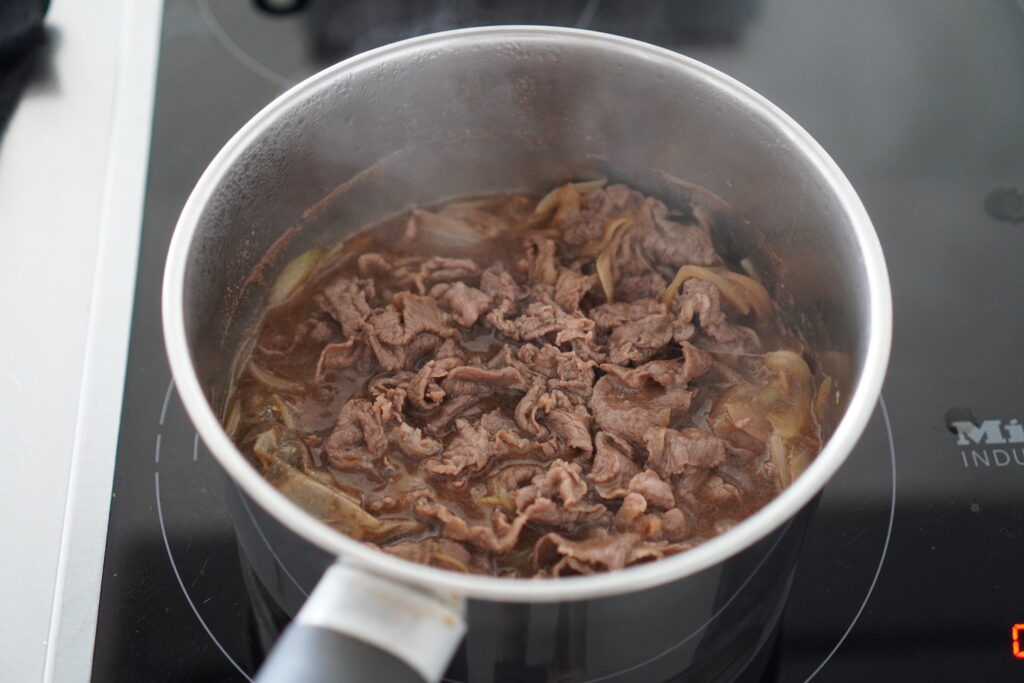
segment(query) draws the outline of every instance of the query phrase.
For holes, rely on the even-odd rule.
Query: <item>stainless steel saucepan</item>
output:
[[[784,604],[797,559],[802,531],[817,496],[854,447],[878,398],[891,344],[891,303],[886,267],[872,224],[849,181],[816,142],[783,112],[744,85],[692,59],[634,40],[573,29],[513,26],[457,30],[400,42],[346,60],[304,81],[273,101],[230,140],[202,176],[180,216],[168,257],[163,292],[164,335],[177,389],[194,424],[227,476],[234,521],[243,548],[272,598],[296,616],[260,672],[259,680],[473,680],[656,681],[683,674],[690,680],[728,680],[744,667],[768,637]],[[717,538],[665,560],[606,574],[548,580],[504,579],[448,572],[387,556],[318,522],[265,481],[234,446],[220,425],[235,355],[254,325],[275,274],[294,254],[333,242],[408,207],[456,196],[512,190],[540,191],[570,179],[600,176],[626,182],[675,206],[696,206],[713,218],[719,251],[750,258],[814,360],[814,370],[833,379],[825,447],[811,466],[764,509]]]

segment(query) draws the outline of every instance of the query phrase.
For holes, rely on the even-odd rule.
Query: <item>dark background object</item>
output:
[[[34,70],[41,46],[46,40],[43,19],[49,5],[49,0],[0,0],[0,136],[4,131],[28,80]]]

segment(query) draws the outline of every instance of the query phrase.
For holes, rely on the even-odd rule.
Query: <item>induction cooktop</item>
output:
[[[704,61],[760,91],[794,117],[828,150],[856,187],[875,224],[889,265],[894,297],[895,334],[893,355],[882,399],[859,445],[819,501],[780,628],[747,679],[776,681],[923,680],[1005,680],[1024,676],[1024,612],[1024,503],[1024,412],[1017,387],[1024,370],[1022,347],[1024,220],[1024,2],[937,0],[929,3],[762,0],[500,2],[483,0],[238,1],[167,0],[164,9],[152,141],[135,304],[92,669],[94,681],[250,680],[287,617],[266,596],[236,546],[224,501],[223,479],[185,415],[169,376],[160,329],[159,294],[165,253],[179,211],[206,164],[241,124],[288,87],[340,59],[395,40],[444,29],[485,24],[543,24],[589,28],[652,42]]]

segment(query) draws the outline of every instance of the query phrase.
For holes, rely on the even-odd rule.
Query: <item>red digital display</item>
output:
[[[1024,623],[1020,623],[1013,625],[1011,631],[1012,653],[1015,658],[1024,659],[1024,650],[1021,645],[1020,638],[1022,632],[1024,632]]]

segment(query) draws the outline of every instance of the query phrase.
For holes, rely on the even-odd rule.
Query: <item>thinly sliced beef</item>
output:
[[[682,345],[683,356],[682,363],[678,360],[658,360],[649,362],[634,368],[626,368],[613,364],[602,364],[601,369],[629,388],[641,389],[650,383],[663,387],[684,386],[694,379],[707,373],[713,367],[713,360],[710,354],[684,341]]]
[[[663,477],[684,473],[690,468],[707,469],[716,467],[725,461],[725,443],[718,437],[696,428],[686,428],[681,430],[656,428],[647,432],[645,442],[649,455],[648,465]]]
[[[594,362],[582,359],[576,352],[563,352],[554,346],[546,344],[541,346],[523,345],[517,350],[516,357],[525,368],[546,378],[548,388],[561,390],[581,400],[586,400],[590,396],[594,380]]]
[[[373,536],[356,526],[352,534],[399,558],[456,571],[505,575],[561,576],[614,570],[679,552],[733,526],[779,489],[780,481],[764,444],[775,428],[764,387],[781,385],[762,357],[758,335],[742,323],[757,324],[767,339],[786,338],[770,328],[761,291],[755,316],[702,276],[757,289],[746,279],[729,278],[711,244],[707,221],[696,206],[691,219],[671,216],[665,205],[623,185],[600,182],[565,184],[539,204],[526,197],[469,199],[411,212],[406,225],[352,238],[321,267],[300,293],[267,314],[254,352],[263,365],[249,365],[229,406],[246,421],[232,431],[256,436],[239,442],[264,469],[276,458],[337,500],[359,523],[377,525]],[[690,275],[665,303],[666,289],[685,265]],[[815,426],[797,434],[813,447]]]
[[[527,282],[531,284],[555,285],[559,272],[559,265],[556,258],[557,247],[554,241],[548,238],[531,238],[524,239],[525,267],[527,274]]]
[[[641,494],[634,492],[629,492],[623,499],[620,508],[616,513],[613,522],[618,529],[623,530],[628,529],[632,523],[636,521],[647,510],[647,501]]]
[[[484,414],[478,419],[455,418],[454,434],[440,457],[426,462],[423,469],[434,475],[458,476],[466,470],[479,471],[486,467],[496,458],[500,460],[526,457],[547,456],[542,445],[531,439],[525,438],[516,430],[514,424],[499,412],[495,410]]]
[[[339,324],[346,339],[351,339],[360,334],[365,321],[373,309],[369,302],[376,294],[373,281],[368,279],[339,278],[327,286],[318,297],[319,306]]]
[[[446,392],[441,386],[439,379],[446,377],[448,373],[459,365],[460,360],[452,358],[427,361],[423,366],[409,382],[407,391],[409,400],[413,406],[422,410],[429,410],[438,406],[446,396]]]
[[[453,540],[467,542],[482,549],[502,553],[511,550],[519,540],[519,535],[523,527],[529,520],[525,515],[519,515],[510,523],[506,515],[499,510],[495,510],[490,521],[472,523],[462,516],[426,494],[414,502],[414,512],[422,518],[437,520],[442,526],[442,535]],[[501,528],[496,531],[496,526]]]
[[[382,422],[388,422],[393,417],[401,419],[408,392],[408,385],[413,373],[406,371],[401,371],[393,375],[379,378],[369,384],[369,393],[374,399],[374,409],[381,417]]]
[[[644,362],[663,349],[673,340],[673,319],[668,309],[663,303],[649,299],[640,299],[631,303],[610,303],[597,307],[590,312],[598,328],[608,332],[608,362],[621,365]]]
[[[381,421],[381,417],[370,402],[364,399],[353,399],[344,404],[326,446],[328,453],[335,450],[362,444],[372,453],[380,456],[386,451],[387,441]]]
[[[607,432],[599,432],[595,438],[596,450],[593,465],[587,477],[602,498],[613,499],[624,497],[628,491],[628,483],[641,471],[635,459],[636,455],[632,446],[621,438]]]
[[[662,532],[665,538],[670,541],[680,541],[691,535],[690,524],[686,515],[680,508],[676,507],[667,511],[661,516]]]
[[[405,423],[400,423],[394,431],[394,440],[403,453],[410,456],[421,458],[432,456],[440,452],[443,446],[439,440],[423,435],[420,428],[414,428]]]
[[[617,570],[638,562],[654,560],[685,550],[688,546],[659,542],[655,543],[643,541],[639,535],[631,533],[609,534],[605,529],[594,529],[586,539],[573,540],[556,533],[548,533],[537,542],[534,553],[534,565],[546,575],[559,576],[578,574],[591,574],[598,571]]]
[[[471,413],[478,400],[476,395],[464,395],[455,397],[443,402],[439,407],[429,413],[422,426],[428,432],[434,435],[442,435],[451,431],[451,425],[456,418],[464,414]]]
[[[482,272],[480,279],[480,290],[490,297],[492,301],[492,307],[501,320],[517,312],[517,302],[526,296],[513,277],[499,262]]]
[[[315,381],[319,383],[329,373],[336,370],[352,367],[360,368],[368,364],[370,359],[369,349],[361,340],[351,339],[344,342],[329,344],[323,347],[316,365],[314,376]]]
[[[594,322],[580,313],[570,314],[557,305],[536,301],[528,303],[523,313],[514,319],[505,319],[498,315],[499,308],[488,314],[487,319],[495,329],[507,338],[517,341],[533,341],[550,339],[559,346],[578,340],[592,340]]]
[[[721,306],[721,296],[717,287],[712,283],[704,280],[690,279],[685,282],[673,304],[673,311],[676,317],[672,325],[673,337],[679,343],[695,339],[698,330],[702,330],[705,334],[716,342],[715,349],[720,350],[747,353],[756,353],[760,347],[760,342],[755,332],[749,328],[729,322]]]
[[[424,294],[432,285],[443,282],[474,281],[479,277],[480,268],[473,260],[461,258],[433,257],[423,263],[416,278],[417,288]]]
[[[442,458],[438,460],[430,460],[425,463],[424,469],[431,474],[454,476],[460,474],[467,468],[477,471],[482,469],[494,454],[489,432],[479,425],[464,419],[455,419],[455,434],[444,451]]]
[[[486,393],[498,389],[516,388],[521,390],[525,385],[526,380],[518,369],[510,367],[494,370],[477,366],[463,365],[451,370],[442,383],[443,388],[451,396]]]
[[[687,413],[693,394],[685,385],[673,385],[666,387],[646,385],[638,389],[631,388],[611,375],[606,375],[596,382],[591,403],[595,423],[600,429],[617,434],[638,444],[644,444],[648,431],[658,428],[664,429]]]
[[[593,445],[589,431],[590,415],[582,406],[577,406],[573,410],[557,409],[547,412],[547,421],[551,429],[567,448],[574,449],[588,455],[593,453]]]
[[[556,304],[569,313],[580,312],[580,302],[587,293],[597,285],[597,277],[593,275],[586,275],[578,271],[562,267],[559,271],[554,288],[554,300]]]
[[[651,430],[664,430],[688,412],[694,392],[688,388],[691,380],[707,372],[711,366],[710,357],[695,347],[685,346],[683,360],[652,361],[634,369],[624,369],[613,364],[602,365],[602,369],[609,373],[596,382],[591,402],[595,422],[599,428],[626,438],[638,445],[645,444]]]
[[[722,503],[735,502],[741,499],[743,495],[738,487],[725,481],[719,475],[715,474],[708,477],[700,491],[700,497],[705,500],[715,503]]]
[[[478,289],[468,286],[459,280],[451,284],[443,283],[434,286],[430,292],[430,296],[439,300],[441,304],[452,316],[457,323],[464,327],[472,327],[482,315],[490,310],[491,296]]]
[[[707,266],[719,264],[721,260],[714,249],[708,234],[699,226],[679,223],[668,219],[668,208],[661,202],[652,198],[645,198],[643,207],[650,215],[653,220],[653,226],[638,235],[644,254],[648,261],[662,268],[669,266],[674,270],[688,264]]]
[[[675,501],[671,486],[659,477],[655,471],[647,470],[634,476],[630,481],[628,487],[629,494],[641,495],[648,504],[668,510],[675,507]]]
[[[602,239],[607,221],[626,215],[636,210],[643,201],[643,196],[624,185],[616,184],[583,196],[580,201],[580,208],[578,216],[571,224],[565,226],[561,233],[562,242],[577,248],[596,243]]]
[[[551,525],[563,525],[588,521],[592,522],[607,514],[607,510],[601,503],[585,503],[588,487],[579,465],[561,460],[555,460],[546,471],[534,477],[531,484],[520,489],[516,497],[517,510],[520,514],[529,516],[532,520]]]
[[[441,337],[450,337],[458,334],[450,325],[450,316],[442,310],[433,298],[400,292],[393,299],[392,305],[401,315],[401,325],[391,324],[376,330],[376,334],[384,343],[399,345],[408,343],[415,337],[423,332],[433,333]]]

